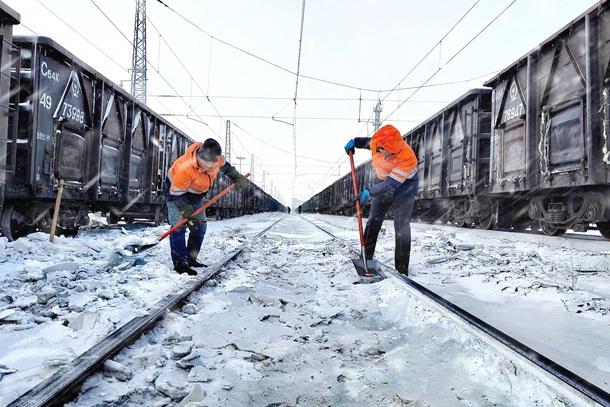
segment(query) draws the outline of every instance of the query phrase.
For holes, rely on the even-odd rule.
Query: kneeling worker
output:
[[[239,190],[247,185],[247,179],[225,160],[219,143],[210,137],[203,142],[197,142],[189,146],[184,154],[175,161],[169,171],[163,189],[167,207],[169,221],[172,226],[184,218],[189,219],[188,227],[190,232],[187,245],[185,241],[185,227],[181,228],[169,236],[174,269],[179,273],[185,273],[196,276],[197,272],[192,267],[204,267],[197,259],[207,228],[207,221],[205,211],[195,217],[191,216],[194,211],[203,205],[204,196],[216,179],[219,171],[225,173]]]
[[[394,219],[395,239],[395,263],[396,271],[408,276],[411,242],[410,222],[415,196],[418,191],[417,159],[411,147],[403,140],[399,131],[393,125],[384,125],[370,138],[357,138],[349,140],[345,147],[347,153],[354,152],[356,148],[370,149],[372,156],[372,165],[380,182],[362,190],[358,198],[363,205],[370,196],[372,198],[370,212],[364,233],[365,237],[365,255],[367,260],[371,260],[374,254],[378,236],[387,211],[391,208]]]

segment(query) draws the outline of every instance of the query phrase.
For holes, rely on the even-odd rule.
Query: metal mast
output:
[[[379,130],[381,126],[381,122],[380,115],[383,110],[383,107],[381,103],[381,100],[378,100],[378,102],[375,107],[374,110],[375,115],[374,126],[375,131]]]
[[[146,103],[147,64],[146,51],[146,0],[136,0],[136,8],[134,29],[133,46],[131,77],[131,94],[141,102]]]
[[[226,126],[225,147],[225,151],[224,155],[226,160],[231,163],[231,124],[230,120],[226,120]]]

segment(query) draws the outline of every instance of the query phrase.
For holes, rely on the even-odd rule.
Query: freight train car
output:
[[[420,125],[406,134],[405,139],[412,147],[418,159],[419,189],[414,210],[414,218],[429,222],[437,221],[454,223],[463,226],[475,223],[486,229],[494,228],[495,223],[489,197],[487,196],[489,181],[491,89],[473,89],[465,94]]]
[[[174,126],[51,39],[44,37],[16,37],[14,41],[21,51],[13,64],[13,75],[18,79],[13,87],[15,114],[9,121],[9,127],[17,130],[8,132],[7,142],[8,158],[4,208],[1,217],[2,234],[12,240],[33,230],[48,230],[53,214],[53,205],[60,182],[65,186],[62,199],[58,225],[60,232],[74,235],[80,226],[87,224],[89,210],[106,212],[110,224],[123,219],[129,222],[142,219],[160,224],[164,218],[163,181],[173,161],[183,153],[192,140]],[[252,183],[245,191],[232,194],[217,203],[215,209],[235,216],[243,205],[250,205],[253,212],[259,212],[261,207],[251,205],[253,193],[260,189]],[[221,173],[217,188],[228,185],[228,179]],[[282,209],[281,205],[273,200],[273,206]]]
[[[0,215],[3,210],[4,196],[6,180],[7,144],[7,136],[9,132],[9,116],[15,115],[15,106],[11,105],[10,92],[11,82],[17,79],[11,75],[11,63],[6,63],[11,60],[17,49],[12,42],[12,37],[13,25],[19,24],[20,20],[20,15],[1,1],[0,2],[0,108]]]
[[[538,229],[548,235],[562,235],[568,228],[584,232],[595,225],[603,236],[610,239],[610,141],[608,135],[610,124],[610,1],[603,1],[584,13],[526,55],[484,84],[493,90],[478,89],[469,92],[404,136],[418,156],[419,187],[413,217],[425,221],[449,221],[461,226],[478,225],[483,228]],[[340,214],[346,211],[344,207],[329,204],[340,199],[353,205],[351,186],[344,187],[345,176],[303,204],[303,210]],[[361,187],[370,183],[370,178],[358,173]],[[371,164],[367,163],[359,167],[361,171]]]
[[[569,228],[584,232],[594,223],[605,237],[610,238],[610,168],[608,130],[608,89],[610,78],[610,19],[609,2],[603,1],[584,13],[532,51],[518,60],[485,84],[493,88],[492,118],[493,134],[491,171],[491,191],[499,203],[499,210],[518,227],[539,227],[547,235],[560,235]],[[502,208],[502,201],[508,198],[519,203],[509,210]]]
[[[452,222],[461,225],[477,223],[488,229],[494,227],[489,200],[486,194],[489,183],[491,89],[473,89],[456,100],[404,136],[405,140],[411,145],[418,158],[419,189],[414,210],[414,218],[429,222],[437,221]],[[354,212],[354,200],[350,173],[346,175],[301,205],[304,211],[334,214],[349,214]],[[361,188],[376,182],[376,175],[369,160],[356,168],[358,184]],[[365,214],[369,208],[368,202],[364,208]]]

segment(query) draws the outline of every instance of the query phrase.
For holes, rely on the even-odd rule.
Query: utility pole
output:
[[[240,156],[236,156],[236,159],[239,160],[239,172],[242,173],[242,160],[243,160],[247,157]]]
[[[253,180],[254,178],[254,154],[251,153],[250,173],[252,178]]]
[[[147,85],[147,69],[146,46],[146,0],[136,0],[136,8],[134,29],[131,74],[131,94],[142,103],[146,103]]]
[[[374,109],[375,117],[374,124],[374,128],[376,132],[381,126],[380,115],[383,110],[383,107],[380,100],[379,100]]]
[[[230,120],[227,120],[226,125],[225,147],[225,159],[229,162],[231,162],[231,124]]]
[[[291,199],[294,201],[296,179],[297,175],[297,139],[296,120],[297,108],[298,90],[301,59],[302,42],[304,25],[305,10],[306,0],[302,0],[301,20],[300,25],[300,30],[298,50],[298,54],[296,74],[295,90],[294,94],[293,121],[293,139],[294,169],[292,187],[291,193],[292,195]]]

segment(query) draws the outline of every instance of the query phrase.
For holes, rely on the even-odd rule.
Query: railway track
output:
[[[610,406],[610,393],[607,392],[519,341],[435,293],[409,278],[399,273],[392,267],[380,262],[386,276],[390,275],[407,286],[421,296],[430,301],[442,310],[451,314],[476,331],[482,334],[533,364],[563,385],[574,391],[583,395],[590,400],[602,406]],[[306,220],[326,234],[339,241],[343,240],[315,222],[303,217]],[[358,250],[351,248],[354,253],[360,255]]]
[[[608,242],[610,241],[604,237],[600,235],[591,235],[572,232],[567,232],[559,237],[561,238],[578,240]],[[544,237],[552,237],[543,234],[539,231],[529,230],[521,230],[499,229],[490,230],[490,231],[497,232],[516,233],[530,235],[538,235]],[[434,223],[429,225],[444,227],[461,230],[468,229],[457,225],[447,223],[443,225],[439,223],[435,224]],[[352,230],[340,225],[331,224],[335,227],[347,230]],[[416,222],[419,224],[429,224],[422,222]],[[487,231],[481,229],[482,233]]]
[[[147,316],[134,319],[110,335],[103,341],[48,379],[13,402],[9,406],[39,406],[56,405],[73,397],[83,381],[100,368],[104,361],[116,354],[134,341],[160,321],[167,310],[174,309],[215,275],[228,263],[239,255],[251,243],[245,243],[229,254],[181,292],[167,297],[155,305]],[[556,381],[567,387],[570,392],[591,401],[588,405],[597,404],[610,407],[610,396],[602,390],[579,378],[559,365],[505,335],[438,296],[411,280],[398,275],[389,267],[384,265],[385,273],[392,275],[413,289],[422,297],[446,310],[450,310],[454,319],[459,321],[471,331],[483,332],[503,347],[517,354],[541,368]],[[318,224],[302,218],[337,241],[341,241],[334,234]],[[254,240],[261,237],[284,218],[280,218],[251,239]]]
[[[33,407],[57,405],[74,396],[79,387],[86,378],[98,370],[104,362],[132,343],[139,337],[154,326],[168,310],[174,309],[184,302],[189,296],[201,288],[204,284],[215,276],[223,267],[234,259],[255,239],[262,236],[274,226],[285,218],[281,217],[251,238],[249,242],[244,243],[221,259],[218,263],[206,269],[205,273],[196,278],[179,292],[168,295],[151,307],[147,315],[135,318],[125,324],[113,332],[100,342],[74,360],[71,364],[64,367],[48,378],[9,404],[8,407]]]

